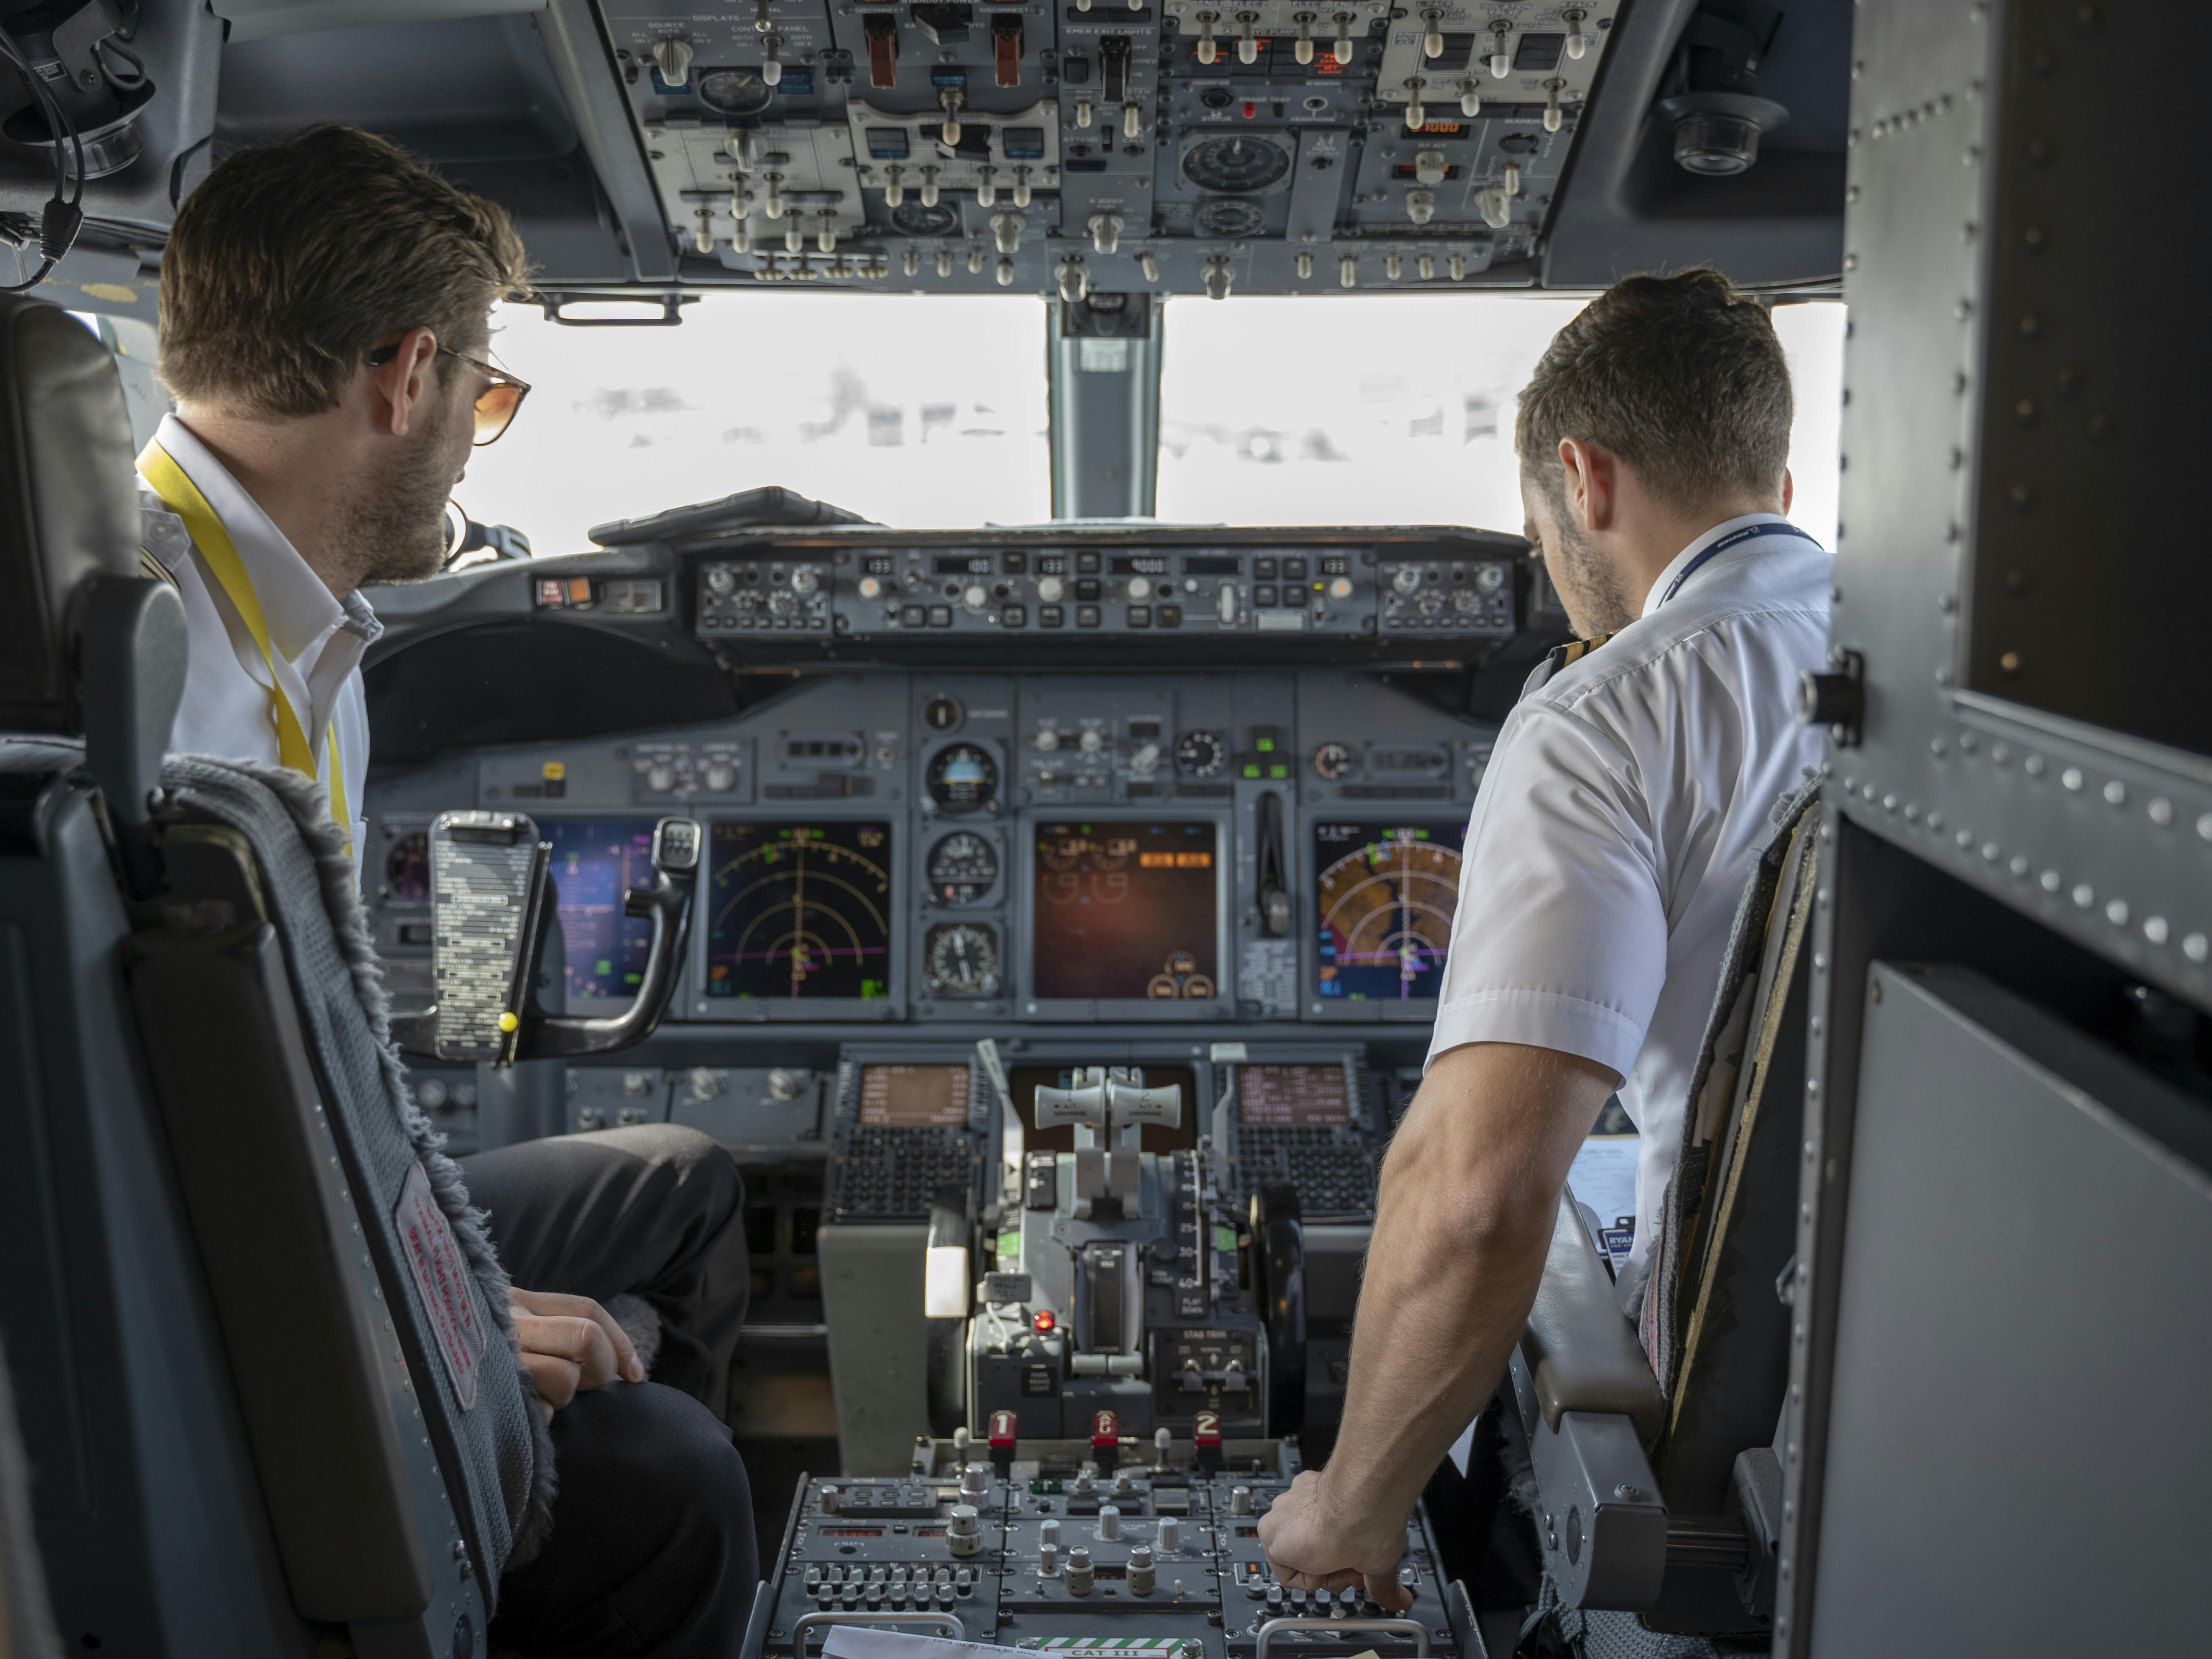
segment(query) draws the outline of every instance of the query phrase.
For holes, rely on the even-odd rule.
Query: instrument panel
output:
[[[428,998],[430,945],[425,832],[432,817],[454,808],[526,809],[552,844],[569,1006],[580,1012],[619,1006],[641,969],[646,925],[620,914],[625,890],[645,884],[652,823],[675,810],[701,819],[708,838],[683,978],[665,1026],[781,1022],[912,1024],[975,1021],[1246,1024],[1431,1019],[1457,897],[1461,841],[1497,732],[1490,723],[1447,714],[1371,676],[1313,670],[1161,675],[878,672],[809,677],[732,720],[611,738],[486,750],[376,779],[368,801],[374,854],[368,895],[397,998]]]

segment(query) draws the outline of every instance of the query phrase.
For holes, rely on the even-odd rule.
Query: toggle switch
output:
[[[794,215],[787,225],[785,235],[786,252],[794,253],[801,252],[805,246],[805,228]]]
[[[994,215],[990,222],[998,252],[1004,256],[1010,256],[1018,251],[1024,222],[1019,213],[1003,211]]]
[[[1316,19],[1314,12],[1301,10],[1292,16],[1297,30],[1294,48],[1295,59],[1300,65],[1310,64],[1313,61],[1315,48],[1312,29]]]
[[[1424,8],[1420,15],[1424,23],[1423,50],[1425,58],[1435,59],[1443,57],[1445,43],[1441,27],[1445,14],[1441,7],[1431,6]]]
[[[1582,26],[1588,14],[1583,8],[1568,8],[1560,14],[1561,21],[1568,26],[1564,45],[1568,57],[1579,61],[1585,56],[1589,44],[1589,36],[1583,33]]]
[[[770,32],[774,27],[771,14],[770,0],[756,0],[753,26],[757,33],[765,34]]]
[[[1506,47],[1512,33],[1512,24],[1505,19],[1497,19],[1489,25],[1492,39],[1492,48],[1488,58],[1488,65],[1493,78],[1504,79],[1510,71],[1510,55]]]
[[[935,262],[936,275],[940,278],[949,278],[953,273],[953,256],[950,248],[941,248],[937,253]]]
[[[1422,77],[1410,76],[1407,82],[1408,98],[1404,117],[1407,130],[1418,131],[1426,125],[1426,112],[1421,99],[1421,89],[1426,82]]]
[[[1432,255],[1425,252],[1418,256],[1416,268],[1419,277],[1423,282],[1433,281],[1435,275],[1435,262]]]
[[[1517,162],[1509,159],[1504,162],[1503,171],[1503,190],[1505,196],[1510,198],[1520,194],[1521,170]]]
[[[1340,279],[1341,287],[1346,289],[1354,289],[1357,285],[1357,262],[1356,256],[1347,253],[1340,258]]]
[[[984,270],[987,256],[981,245],[970,246],[968,262],[968,270],[970,275],[979,275]]]
[[[1217,301],[1225,300],[1231,293],[1233,279],[1233,267],[1226,256],[1216,255],[1207,260],[1203,270],[1202,279],[1208,298]]]
[[[1015,181],[1012,192],[1012,204],[1018,208],[1026,208],[1031,204],[1033,192],[1030,179],[1030,168],[1025,165],[1017,165],[1014,169]]]
[[[1545,82],[1547,98],[1542,119],[1546,131],[1556,133],[1560,131],[1563,125],[1563,112],[1561,105],[1562,91],[1565,83],[1561,78],[1554,77]]]
[[[949,146],[957,146],[963,130],[958,114],[964,104],[964,89],[957,86],[945,86],[939,90],[939,102],[945,113],[941,129],[942,142]]]
[[[1239,61],[1248,65],[1256,63],[1257,44],[1255,28],[1261,14],[1248,9],[1237,12],[1236,20],[1239,27],[1237,50]]]
[[[1213,31],[1218,15],[1211,9],[1194,13],[1194,21],[1199,24],[1199,36],[1195,49],[1196,62],[1204,65],[1212,65],[1218,59],[1218,50]]]
[[[765,192],[763,205],[764,216],[772,220],[783,217],[785,204],[780,191],[782,174],[770,172],[764,176]]]
[[[1119,239],[1125,222],[1121,215],[1100,211],[1091,216],[1087,223],[1095,252],[1103,255],[1112,255],[1117,251]]]
[[[1124,106],[1123,131],[1125,137],[1133,140],[1140,137],[1143,129],[1142,113],[1139,105],[1133,101]]]
[[[1385,255],[1384,266],[1386,279],[1394,282],[1400,280],[1402,273],[1401,256],[1395,250]]]
[[[1146,249],[1138,255],[1138,264],[1141,273],[1147,282],[1157,283],[1159,279],[1159,272],[1157,257],[1152,250]]]
[[[780,59],[781,39],[771,33],[764,36],[763,43],[764,57],[761,73],[763,84],[772,87],[780,83],[782,75],[782,64]]]
[[[894,162],[885,167],[885,180],[884,187],[884,198],[886,207],[896,208],[902,204],[904,198],[904,190],[902,182],[904,168]]]
[[[820,216],[821,222],[817,235],[817,246],[819,252],[826,254],[835,252],[838,234],[835,221],[833,209],[823,209]]]
[[[1333,46],[1333,54],[1339,67],[1347,67],[1352,63],[1356,48],[1351,32],[1352,25],[1358,21],[1356,15],[1348,11],[1335,12],[1334,21],[1336,26],[1336,36]]]
[[[1011,287],[1015,280],[1016,268],[1012,259],[1003,258],[998,263],[995,274],[998,285],[1003,287]]]
[[[1093,115],[1093,104],[1090,99],[1078,99],[1074,104],[1075,125],[1079,129],[1088,129],[1092,125]]]
[[[988,164],[979,166],[976,200],[979,206],[988,208],[994,205],[998,198],[994,176],[996,169]]]
[[[1448,255],[1448,272],[1451,280],[1455,282],[1463,280],[1466,275],[1466,257],[1463,252],[1453,252]]]
[[[1089,287],[1087,273],[1080,257],[1070,255],[1062,258],[1054,267],[1060,295],[1063,303],[1073,305],[1085,297]]]
[[[940,192],[938,179],[939,168],[933,164],[921,167],[922,181],[918,192],[920,202],[924,207],[933,207],[939,204]]]
[[[1461,81],[1461,108],[1463,115],[1471,118],[1479,115],[1481,108],[1481,100],[1478,83],[1470,77]]]

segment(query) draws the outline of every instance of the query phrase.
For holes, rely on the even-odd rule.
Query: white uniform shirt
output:
[[[1683,1112],[1734,915],[1758,853],[1774,833],[1769,815],[1822,760],[1820,730],[1797,723],[1793,705],[1801,672],[1826,665],[1832,559],[1808,537],[1767,532],[1730,544],[1697,568],[1668,599],[1668,588],[1701,552],[1731,532],[1783,519],[1753,514],[1715,526],[1683,550],[1656,581],[1640,617],[1598,648],[1549,676],[1540,667],[1503,727],[1468,829],[1459,901],[1429,1058],[1472,1042],[1509,1042],[1571,1052],[1621,1073],[1620,1100],[1640,1133],[1635,1243],[1618,1287],[1625,1307],[1637,1305],[1650,1267],[1664,1188],[1678,1161]]]
[[[368,728],[360,665],[365,650],[382,632],[373,611],[357,592],[338,600],[259,506],[174,414],[164,417],[155,438],[202,494],[229,535],[264,617],[278,682],[301,721],[317,762],[319,781],[330,797],[335,766],[353,822],[347,827],[356,854],[366,843],[362,811],[368,749]],[[268,660],[176,517],[141,486],[143,544],[175,577],[188,623],[188,677],[169,745],[172,751],[282,764]]]

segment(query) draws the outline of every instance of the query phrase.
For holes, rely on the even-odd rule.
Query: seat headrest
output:
[[[53,304],[15,295],[0,296],[0,732],[76,732],[82,727],[72,647],[71,607],[89,579],[102,576],[137,577],[140,531],[131,429],[117,371],[106,349],[84,325]]]

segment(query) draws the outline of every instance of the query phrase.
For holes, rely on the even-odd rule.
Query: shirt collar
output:
[[[273,645],[288,661],[295,661],[342,625],[372,640],[381,629],[366,603],[352,594],[342,604],[246,490],[174,413],[164,416],[155,439],[204,495],[228,533],[251,582]]]
[[[1687,544],[1657,576],[1646,596],[1639,616],[1649,617],[1658,610],[1670,586],[1685,568],[1710,545],[1729,533],[1748,526],[1764,523],[1789,523],[1785,515],[1768,513],[1755,513],[1737,516],[1712,526]],[[1718,556],[1725,561],[1728,554]]]

